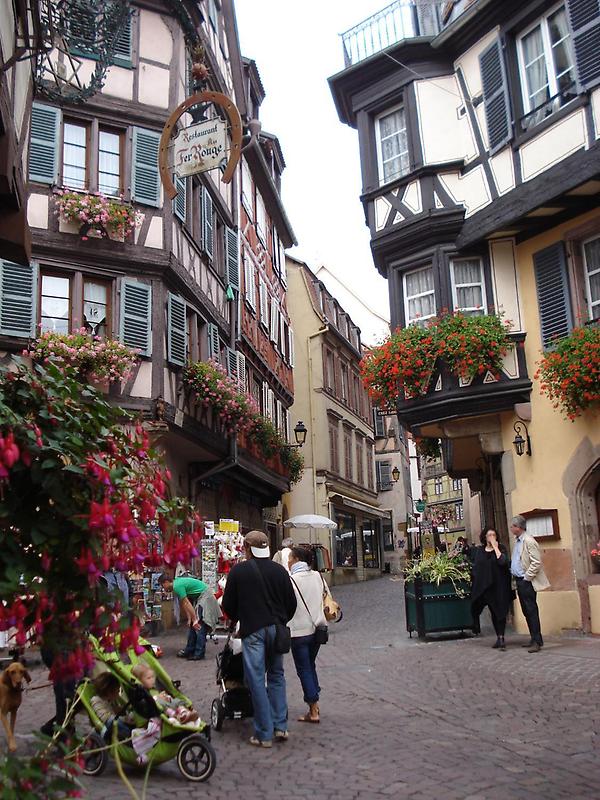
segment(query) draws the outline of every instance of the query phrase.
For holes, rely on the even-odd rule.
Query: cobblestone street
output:
[[[294,800],[314,796],[320,800],[388,797],[427,800],[508,800],[514,798],[597,798],[600,716],[600,640],[580,637],[548,639],[542,653],[533,655],[519,647],[525,638],[509,634],[506,653],[492,650],[493,636],[420,643],[405,632],[401,581],[386,578],[336,589],[335,594],[344,607],[344,620],[332,630],[329,644],[322,649],[318,663],[322,690],[321,726],[302,725],[294,720],[304,710],[299,684],[289,657],[287,668],[290,726],[290,742],[262,751],[250,747],[251,721],[225,722],[223,732],[212,735],[219,762],[209,784],[194,786],[183,781],[174,762],[161,767],[152,775],[148,798],[184,798],[193,797]],[[165,653],[164,664],[206,717],[216,692],[214,656],[219,648],[209,642],[206,662],[186,663],[174,659],[184,633],[161,637]],[[27,694],[18,722],[20,750],[27,746],[24,734],[49,716],[52,690],[46,689]],[[122,800],[128,796],[111,763],[104,775],[88,783],[89,797]],[[33,671],[34,685],[43,682],[46,673],[38,666]],[[135,786],[142,785],[138,774],[129,771]]]

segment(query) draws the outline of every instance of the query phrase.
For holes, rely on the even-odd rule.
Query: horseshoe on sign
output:
[[[159,173],[167,197],[172,200],[177,194],[167,163],[167,154],[172,132],[178,120],[190,107],[202,103],[210,102],[221,107],[226,114],[229,121],[231,132],[231,147],[225,171],[222,176],[222,182],[227,183],[231,182],[236,167],[239,161],[241,153],[242,131],[241,117],[237,108],[231,99],[222,93],[210,91],[203,91],[190,96],[173,111],[166,123],[161,136],[159,147]]]

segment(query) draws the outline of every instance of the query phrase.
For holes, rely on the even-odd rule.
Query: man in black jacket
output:
[[[222,602],[222,609],[232,621],[240,623],[245,679],[251,693],[254,710],[255,735],[249,740],[252,745],[271,748],[273,737],[278,741],[287,741],[287,699],[282,655],[274,652],[275,623],[287,623],[294,615],[296,608],[296,598],[288,573],[282,566],[271,561],[267,536],[261,531],[252,531],[245,536],[246,561],[234,566],[229,574]],[[265,687],[265,672],[268,681]]]

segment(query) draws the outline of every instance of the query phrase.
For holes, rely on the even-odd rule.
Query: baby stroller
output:
[[[219,697],[214,699],[211,708],[211,722],[213,729],[220,732],[225,718],[233,720],[248,718],[253,716],[253,710],[251,696],[249,690],[244,683],[244,676],[243,661],[241,651],[241,640],[233,639],[230,633],[223,649],[216,657],[217,664],[216,681],[219,687]]]
[[[216,767],[216,754],[210,743],[210,726],[202,721],[184,724],[160,712],[151,693],[143,687],[131,673],[132,666],[141,661],[147,663],[157,676],[157,688],[165,691],[191,709],[192,703],[179,689],[179,682],[174,682],[153,654],[150,645],[140,640],[141,645],[148,645],[142,655],[136,655],[132,648],[127,653],[130,663],[124,663],[117,653],[106,653],[95,639],[91,641],[96,659],[105,664],[111,673],[116,676],[128,701],[123,711],[132,712],[137,727],[145,727],[148,719],[156,717],[161,719],[160,738],[148,753],[149,763],[154,766],[176,758],[179,770],[186,779],[196,782],[207,781]],[[77,688],[75,701],[82,705],[94,729],[87,737],[83,746],[84,774],[92,776],[100,775],[106,767],[111,750],[105,750],[107,741],[103,734],[104,725],[94,712],[91,701],[96,691],[91,680],[85,678]],[[121,762],[132,765],[137,764],[137,756],[130,742],[116,744]]]

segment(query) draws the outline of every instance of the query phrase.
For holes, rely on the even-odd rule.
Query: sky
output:
[[[234,0],[242,54],[256,61],[266,93],[261,109],[262,129],[279,136],[286,164],[282,180],[283,200],[299,245],[290,252],[305,261],[315,270],[324,264],[379,314],[389,318],[387,281],[380,276],[373,264],[369,247],[369,234],[360,200],[361,182],[357,132],[339,121],[326,78],[344,69],[341,33],[386,6],[386,0],[306,0],[300,3],[289,0]]]

